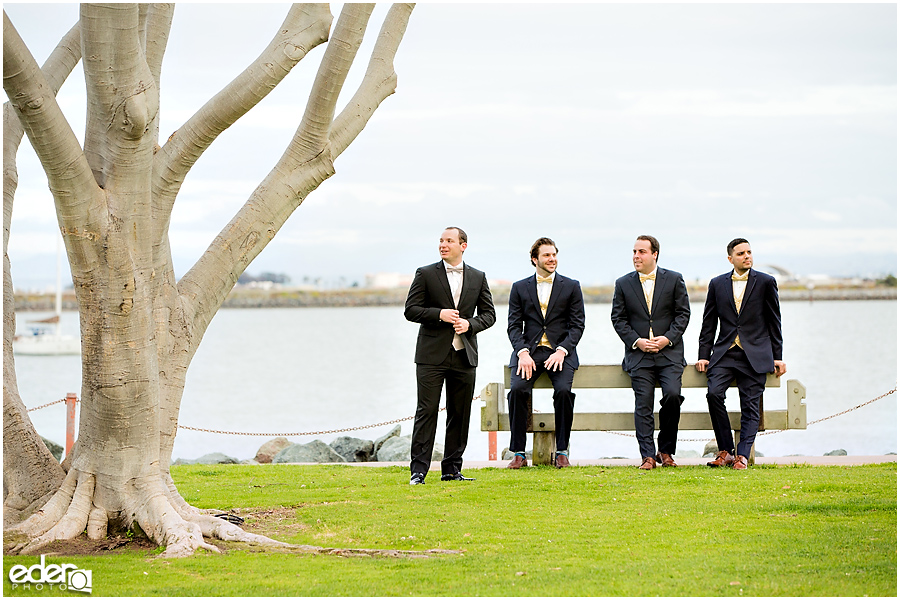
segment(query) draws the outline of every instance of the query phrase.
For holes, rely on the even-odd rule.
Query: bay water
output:
[[[193,459],[211,452],[221,452],[239,459],[252,458],[265,440],[283,433],[314,433],[288,438],[301,444],[318,438],[327,443],[342,434],[372,440],[392,430],[393,424],[338,433],[317,432],[366,426],[413,416],[416,403],[414,352],[418,325],[404,320],[402,307],[222,309],[213,320],[188,371],[179,422],[184,426],[233,432],[266,433],[261,437],[178,430],[173,458]],[[789,370],[783,379],[797,379],[806,386],[808,422],[843,412],[894,389],[897,381],[897,301],[782,302],[784,357]],[[897,451],[897,393],[866,406],[799,430],[770,433],[757,438],[757,450],[765,456],[820,455],[839,448],[851,455],[881,455]],[[27,407],[35,407],[64,397],[68,391],[81,395],[81,364],[79,356],[15,356],[19,391]],[[623,346],[610,323],[610,304],[586,305],[586,332],[577,350],[583,364],[621,364]],[[477,372],[476,396],[490,382],[500,381],[512,351],[506,333],[507,305],[497,306],[497,324],[479,335],[480,363]],[[576,460],[615,456],[640,458],[635,438],[603,432],[573,432],[570,455]],[[576,412],[633,411],[633,396],[630,390],[577,390]],[[60,404],[28,413],[40,434],[63,445],[65,439],[65,408]],[[480,431],[481,400],[474,401],[466,460],[487,460],[487,433]],[[684,336],[687,362],[695,362],[703,305],[693,302],[691,322]],[[681,431],[678,450],[701,452],[713,432]],[[706,411],[705,389],[685,389],[683,411]],[[779,388],[768,388],[765,394],[766,409],[785,408],[786,384]],[[534,410],[552,412],[551,389],[535,391]],[[78,334],[77,313],[63,313],[63,333]],[[22,312],[17,315],[19,333],[26,330],[27,321],[48,315]],[[739,410],[737,391],[732,388],[725,402],[730,411]],[[412,418],[400,422],[403,436],[412,432]],[[498,448],[508,447],[509,433],[499,432]],[[441,414],[437,442],[442,442],[444,418]]]

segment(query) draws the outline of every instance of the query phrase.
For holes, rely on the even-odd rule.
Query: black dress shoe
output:
[[[473,481],[475,478],[470,478],[465,477],[460,473],[458,472],[453,474],[445,474],[441,476],[441,481]]]
[[[413,473],[410,479],[410,485],[421,485],[425,483],[425,474],[421,473]]]

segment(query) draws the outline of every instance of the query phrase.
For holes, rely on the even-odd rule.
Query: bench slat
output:
[[[572,387],[582,389],[593,388],[597,389],[620,388],[631,389],[631,380],[627,373],[618,365],[582,365],[575,373]],[[707,388],[707,375],[697,372],[693,364],[689,364],[685,367],[682,379],[682,388]],[[535,382],[535,389],[543,389],[552,388],[549,377],[545,372]],[[781,386],[781,379],[771,373],[766,375],[766,388],[776,388]],[[510,367],[504,365],[504,385],[507,390],[510,386]],[[732,386],[737,385],[733,381]]]

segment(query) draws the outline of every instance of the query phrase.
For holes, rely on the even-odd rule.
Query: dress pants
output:
[[[749,458],[751,449],[758,431],[760,418],[760,400],[765,389],[766,375],[755,372],[742,349],[734,345],[708,372],[708,385],[707,402],[719,450],[734,450],[732,431],[725,404],[726,392],[731,382],[736,380],[740,399],[741,417],[740,440],[738,444],[736,454]]]
[[[444,457],[441,464],[442,475],[458,473],[461,469],[468,436],[471,409],[476,377],[475,368],[469,364],[465,349],[457,351],[451,348],[446,359],[439,365],[417,364],[417,406],[411,442],[411,472],[427,474],[431,463],[437,425],[441,393],[442,388],[446,386],[447,410]]]
[[[516,374],[515,369],[510,370],[510,389],[508,396],[509,416],[511,433],[510,452],[525,452],[528,411],[528,401],[532,396],[532,392],[536,379],[546,370],[554,388],[553,399],[555,419],[556,446],[558,451],[568,450],[573,418],[575,394],[571,392],[574,375],[576,369],[568,358],[562,362],[562,370],[548,372],[543,364],[554,351],[544,346],[538,346],[532,357],[536,365],[531,378],[527,380]]]
[[[659,427],[658,444],[659,452],[674,455],[676,451],[678,429],[680,418],[680,409],[684,399],[681,394],[683,366],[672,362],[659,354],[646,354],[640,364],[629,373],[635,397],[634,421],[636,434],[642,458],[656,456],[653,437],[655,427],[653,418],[655,385],[658,380],[662,394],[659,415]]]

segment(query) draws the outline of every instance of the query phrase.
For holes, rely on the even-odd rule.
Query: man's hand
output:
[[[544,367],[549,371],[561,371],[563,367],[563,363],[566,356],[565,352],[561,349],[557,349],[544,363]]]
[[[536,365],[529,352],[527,350],[518,354],[518,364],[516,374],[521,377],[527,380],[530,380]]]
[[[456,334],[462,334],[468,331],[470,327],[470,323],[467,319],[459,318],[454,322],[453,327]]]
[[[440,320],[449,323],[454,324],[459,318],[459,314],[458,310],[452,309],[442,309],[440,312]]]
[[[786,373],[787,368],[785,362],[778,360],[774,360],[775,369],[774,374],[775,372],[776,377],[780,377]]]
[[[695,363],[695,367],[698,372],[706,372],[709,364],[709,360],[700,359]]]
[[[650,340],[655,343],[658,351],[666,347],[670,344],[670,340],[664,336],[656,336]]]
[[[644,352],[655,353],[659,351],[659,348],[657,344],[654,340],[643,338],[639,338],[636,343],[637,348]]]

